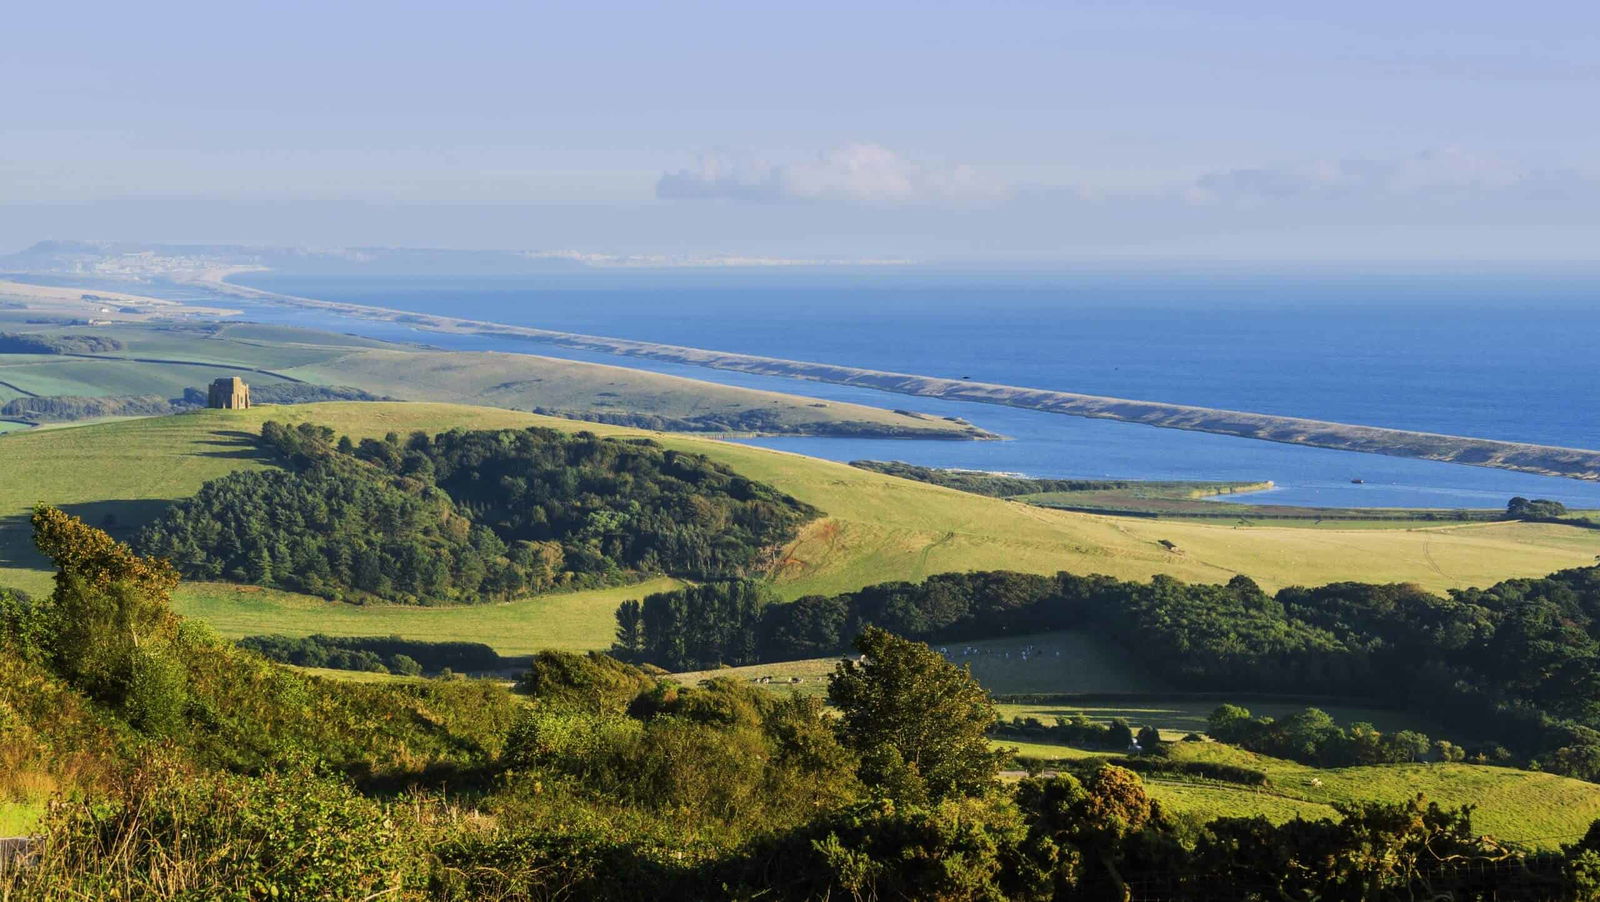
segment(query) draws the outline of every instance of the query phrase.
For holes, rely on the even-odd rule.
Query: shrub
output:
[[[33,866],[0,874],[0,894],[38,900],[129,899],[325,900],[332,902],[376,897],[398,891],[409,875],[399,837],[379,806],[358,796],[346,783],[300,768],[253,777],[192,773],[166,763],[135,770],[121,783],[115,799],[105,804],[57,803],[46,817]]]

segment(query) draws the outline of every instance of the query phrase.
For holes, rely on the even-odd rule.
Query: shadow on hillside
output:
[[[48,562],[34,547],[32,541],[32,531],[28,515],[23,514],[4,517],[0,517],[0,568],[43,569],[48,566]]]
[[[113,500],[61,505],[63,511],[84,520],[87,524],[103,530],[120,541],[129,541],[139,529],[161,515],[168,505],[166,500]],[[36,569],[48,568],[48,562],[33,546],[32,538],[31,513],[22,513],[0,518],[0,568],[10,567]]]
[[[212,438],[197,443],[201,448],[214,450],[200,450],[197,456],[270,462],[274,458],[262,445],[258,436],[252,433],[238,430],[221,430],[211,433]]]
[[[163,499],[142,499],[138,500],[111,500],[62,505],[61,510],[80,518],[89,525],[103,530],[118,540],[129,541],[140,528],[156,519],[164,512],[171,502]]]

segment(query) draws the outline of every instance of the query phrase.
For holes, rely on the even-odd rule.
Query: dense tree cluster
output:
[[[772,600],[761,584],[743,580],[707,583],[647,596],[643,601],[623,601],[616,614],[618,624],[616,650],[625,658],[650,662],[672,670],[687,670],[729,664],[754,663],[759,658],[758,633],[762,612]]]
[[[294,428],[268,421],[262,439],[287,465],[281,470],[238,472],[206,484],[194,498],[174,505],[135,539],[142,551],[172,560],[187,576],[280,586],[331,598],[430,603],[487,601],[528,593],[622,583],[650,573],[711,580],[757,574],[814,510],[759,483],[744,479],[701,456],[664,450],[653,443],[568,435],[545,429],[450,433],[335,442],[331,429],[303,424]]]
[[[1420,710],[1473,738],[1511,749],[1558,773],[1600,780],[1600,568],[1579,568],[1536,579],[1509,580],[1485,589],[1456,590],[1440,596],[1411,585],[1336,583],[1314,588],[1290,587],[1270,595],[1242,575],[1223,585],[1189,584],[1161,575],[1146,583],[1064,573],[1048,576],[1000,572],[938,575],[919,584],[887,583],[836,596],[812,596],[694,622],[620,610],[619,652],[666,666],[704,667],[806,658],[837,653],[868,625],[928,641],[960,641],[1065,629],[1090,629],[1125,648],[1130,657],[1175,683],[1195,690],[1318,694],[1365,698],[1390,706]],[[698,631],[691,645],[679,634]]]
[[[1545,499],[1528,499],[1517,495],[1508,502],[1506,513],[1509,518],[1525,520],[1546,520],[1563,518],[1567,513],[1567,508],[1561,502]]]
[[[388,637],[339,637],[320,635],[293,637],[277,635],[261,635],[242,638],[238,644],[272,660],[300,666],[416,676],[425,674],[490,672],[505,668],[511,663],[485,644],[470,642],[440,642]]]
[[[764,572],[777,548],[791,539],[800,524],[819,514],[816,510],[768,486],[743,477],[701,455],[664,449],[654,441],[601,438],[588,433],[569,434],[533,427],[523,430],[446,432],[430,439],[418,432],[403,443],[363,440],[353,454],[397,474],[416,475],[431,471],[434,482],[477,522],[486,524],[507,542],[559,542],[570,568],[584,573],[615,569],[707,579],[740,577]]]
[[[813,657],[839,652],[870,625],[917,639],[975,638],[1067,628],[1084,624],[1082,605],[1061,602],[1062,586],[1073,578],[995,571],[936,575],[920,584],[898,582],[881,584],[837,596],[806,596],[789,603],[768,604],[761,588],[753,585],[703,586],[654,595],[640,604],[627,602],[618,609],[618,653],[631,659],[644,660],[676,670]],[[1090,577],[1094,585],[1108,578]],[[729,605],[733,597],[745,601]]]
[[[1208,719],[1207,733],[1214,738],[1255,752],[1321,767],[1359,766],[1432,760],[1457,761],[1465,759],[1465,750],[1446,741],[1431,742],[1425,734],[1410,729],[1383,733],[1369,723],[1359,722],[1342,728],[1327,712],[1311,707],[1280,720],[1269,717],[1252,717],[1247,709],[1234,705],[1224,705],[1217,708]],[[1493,754],[1483,753],[1484,763],[1505,763],[1511,756],[1504,748]]]
[[[0,353],[33,354],[97,354],[122,350],[124,345],[113,337],[91,334],[42,335],[30,333],[14,333],[0,332]]]

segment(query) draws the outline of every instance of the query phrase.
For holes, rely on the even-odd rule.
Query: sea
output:
[[[424,276],[245,274],[236,283],[285,294],[559,330],[917,374],[1591,449],[1600,448],[1600,270],[1571,268],[1461,271],[1215,268],[941,269],[922,267],[596,270],[510,275]],[[253,302],[245,316],[466,349],[493,349],[595,361],[725,383],[962,418],[1009,438],[1000,442],[784,437],[749,439],[748,443],[837,460],[873,459],[1048,477],[1272,481],[1277,488],[1232,501],[1338,507],[1498,508],[1514,495],[1557,499],[1575,507],[1600,508],[1600,483],[1312,448],[657,362],[491,336],[456,336]]]

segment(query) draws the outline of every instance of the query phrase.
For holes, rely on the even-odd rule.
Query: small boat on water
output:
[[[1353,478],[1350,480],[1352,484],[1365,484],[1365,480],[1361,478]]]

